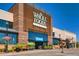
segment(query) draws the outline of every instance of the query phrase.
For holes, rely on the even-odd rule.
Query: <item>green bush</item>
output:
[[[19,43],[14,46],[17,48],[22,48],[27,46],[27,44],[23,43]]]
[[[44,46],[44,49],[52,49],[53,46],[51,45],[48,45]]]
[[[35,43],[33,42],[28,42],[27,46],[28,44],[28,49],[34,49],[35,47]]]
[[[14,50],[15,49],[9,48],[8,47],[8,52],[13,52]]]
[[[19,43],[14,46],[16,47],[13,47],[15,51],[18,50],[22,50],[27,49],[27,44],[25,43]]]
[[[0,52],[4,52],[4,49],[0,49]]]

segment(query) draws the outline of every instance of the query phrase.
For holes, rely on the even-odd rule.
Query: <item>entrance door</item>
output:
[[[43,42],[35,42],[35,48],[37,49],[41,49],[43,46]]]

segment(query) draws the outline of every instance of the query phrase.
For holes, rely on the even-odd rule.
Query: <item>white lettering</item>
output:
[[[33,12],[34,18],[34,25],[36,25],[37,24],[41,26],[40,27],[48,28],[46,26],[46,21],[47,23],[46,17],[41,14],[43,13],[39,13]],[[36,24],[35,24],[35,23],[36,23]]]

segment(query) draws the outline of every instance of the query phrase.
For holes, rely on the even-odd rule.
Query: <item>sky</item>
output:
[[[39,3],[34,5],[36,6],[36,7],[41,9],[48,13],[50,15],[51,15],[53,21],[52,22],[52,26],[53,26],[60,29],[72,32],[76,34],[77,35],[77,39],[79,42],[79,4],[77,3],[40,3],[42,4]],[[0,4],[0,9],[2,9],[7,11],[15,4],[11,3],[7,3],[5,4]]]
[[[53,19],[52,26],[53,26],[57,28],[71,32],[75,33],[77,35],[77,39],[79,42],[79,4],[75,3],[68,3],[70,4],[66,3],[59,3],[55,4],[57,3],[54,3],[50,4],[37,4],[37,6],[35,6],[44,10],[50,15],[52,16],[52,21]]]

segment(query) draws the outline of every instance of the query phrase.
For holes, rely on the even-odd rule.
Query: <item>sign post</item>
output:
[[[6,41],[5,46],[5,52],[8,53],[8,43],[11,38],[9,36],[5,36],[4,39]]]

